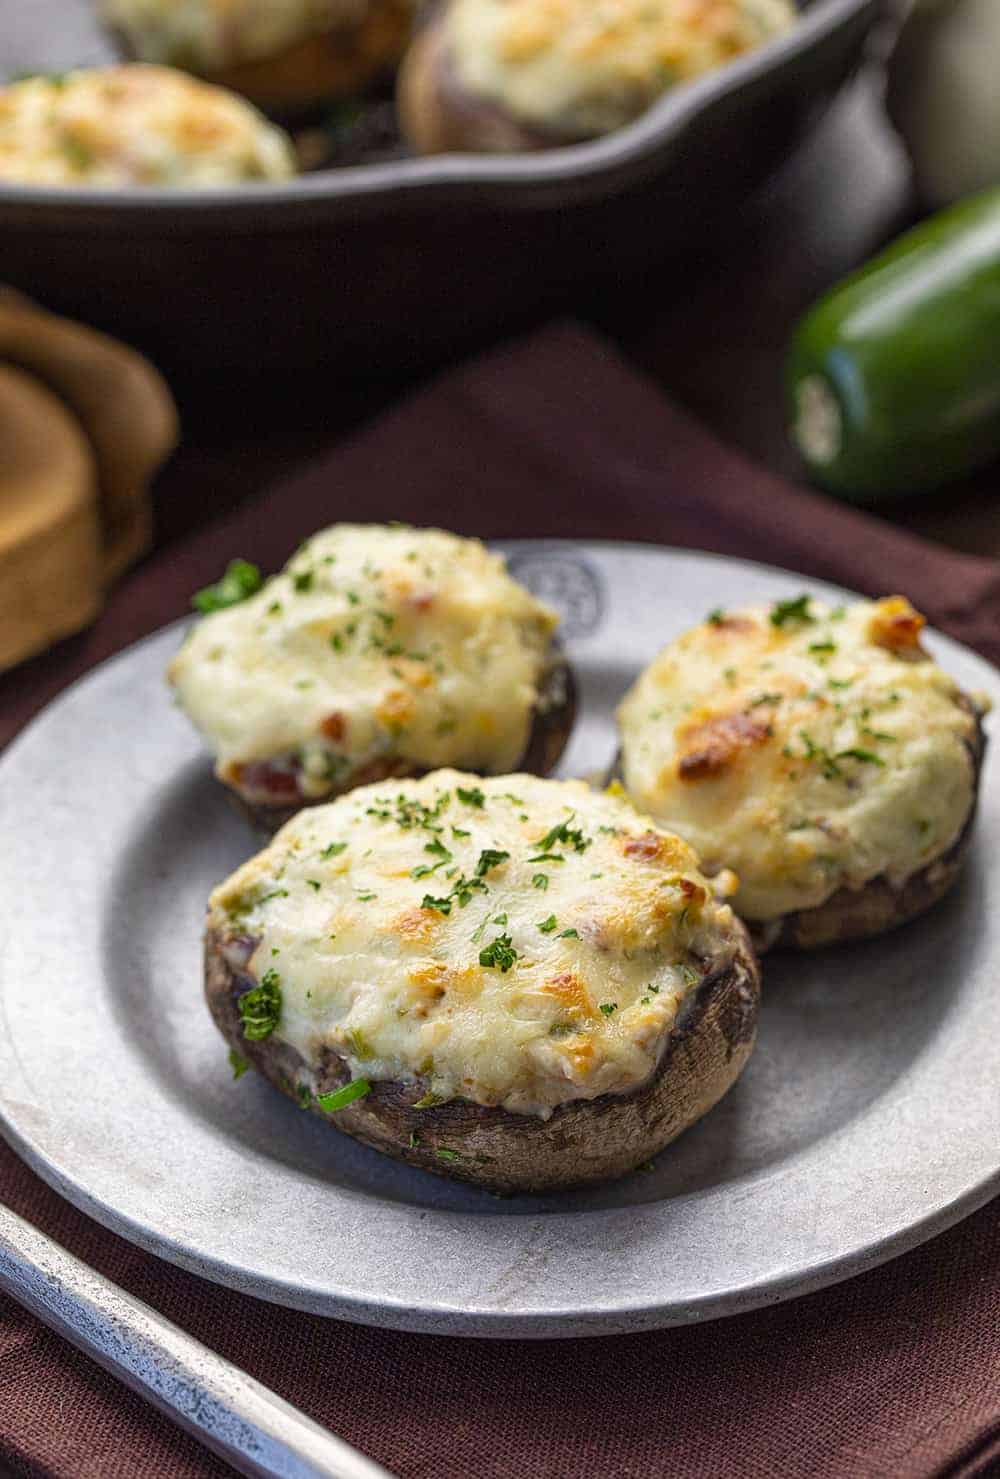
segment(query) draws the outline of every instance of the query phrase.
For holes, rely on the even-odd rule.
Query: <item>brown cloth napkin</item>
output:
[[[1000,1218],[996,1202],[921,1249],[848,1284],[781,1306],[698,1327],[624,1337],[536,1343],[463,1341],[354,1327],[279,1309],[200,1281],[135,1249],[69,1207],[0,1146],[2,1199],[85,1259],[405,1479],[583,1479],[587,1476],[820,1476],[831,1479],[919,1479],[982,1475],[1000,1458]],[[1000,655],[1000,568],[989,561],[949,553],[778,480],[719,445],[590,334],[562,325],[448,374],[303,475],[131,576],[93,631],[0,681],[0,743],[60,687],[91,664],[186,609],[189,592],[212,579],[235,553],[275,568],[303,536],[333,519],[401,518],[480,534],[628,538],[700,547],[762,559],[874,593],[903,590],[941,626],[995,659]],[[176,1479],[229,1472],[136,1398],[9,1302],[0,1300],[0,1472],[68,1479]]]

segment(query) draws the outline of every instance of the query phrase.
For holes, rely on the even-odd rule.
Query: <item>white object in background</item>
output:
[[[905,21],[889,63],[888,111],[908,150],[922,200],[932,208],[946,205],[968,194],[1000,182],[1000,87],[996,84],[1000,67],[1000,0],[917,0]]]

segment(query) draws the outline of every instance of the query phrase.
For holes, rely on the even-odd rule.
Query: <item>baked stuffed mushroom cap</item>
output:
[[[324,800],[355,785],[453,764],[492,774],[523,767],[544,772],[554,767],[572,726],[573,690],[568,668],[553,643],[558,616],[509,576],[503,559],[478,542],[434,529],[339,524],[315,536],[298,551],[283,572],[240,603],[212,613],[196,626],[168,670],[178,701],[214,749],[218,777],[272,826],[303,805]]]
[[[165,67],[130,64],[72,72],[63,77],[32,77],[0,88],[0,181],[26,185],[107,188],[146,186],[197,188],[249,181],[288,179],[297,171],[289,138],[241,98]]]
[[[138,60],[173,65],[211,78],[249,96],[261,106],[278,110],[312,104],[328,97],[358,90],[380,71],[397,63],[410,36],[413,0],[104,0],[102,13]]]
[[[206,988],[210,1011],[232,1049],[302,1104],[368,1144],[433,1171],[505,1190],[544,1190],[622,1174],[646,1161],[715,1103],[741,1072],[753,1045],[759,994],[758,970],[743,927],[699,871],[693,851],[615,796],[522,774],[488,779],[445,769],[416,781],[365,787],[324,807],[298,814],[271,844],[213,892],[207,919]]]
[[[399,80],[399,105],[404,131],[415,148],[424,153],[460,150],[503,152],[583,139],[607,133],[635,119],[669,88],[715,68],[790,28],[797,14],[790,0],[617,0],[611,4],[596,4],[591,0],[446,0],[422,28],[407,55]]]
[[[635,684],[620,708],[623,776],[633,800],[696,847],[708,872],[726,865],[740,878],[733,906],[753,925],[759,942],[811,946],[878,933],[921,912],[941,897],[956,877],[975,809],[983,741],[978,708],[920,646],[923,619],[902,596],[834,608],[806,596],[768,606],[719,611],[666,647]]]

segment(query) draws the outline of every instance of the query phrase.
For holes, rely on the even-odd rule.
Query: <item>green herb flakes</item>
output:
[[[239,998],[238,1005],[244,1036],[250,1040],[262,1040],[270,1036],[277,1026],[280,1019],[282,1004],[280,977],[272,966],[263,976],[258,986],[245,993]]]
[[[243,1057],[233,1049],[229,1050],[228,1059],[232,1072],[233,1081],[239,1080],[251,1067],[249,1060]]]
[[[351,1081],[339,1089],[330,1093],[317,1096],[317,1102],[320,1108],[326,1113],[334,1113],[371,1092],[371,1084],[365,1078],[359,1078]]]
[[[770,618],[771,624],[777,627],[781,627],[794,622],[811,623],[815,620],[808,610],[812,599],[807,593],[796,598],[777,602],[771,607]]]
[[[230,562],[224,574],[217,583],[196,593],[192,599],[192,605],[203,614],[209,614],[243,602],[258,591],[264,583],[259,567],[241,558]]]
[[[834,758],[838,760],[843,759],[852,759],[860,763],[870,764],[880,767],[885,767],[885,761],[879,756],[873,752],[862,748],[853,747],[838,752]]]
[[[430,1091],[412,1105],[413,1109],[421,1110],[431,1108],[447,1102],[446,1096],[441,1095]]]
[[[512,945],[511,936],[502,933],[479,953],[479,962],[481,966],[499,970],[502,974],[506,974],[516,962],[518,956]]]

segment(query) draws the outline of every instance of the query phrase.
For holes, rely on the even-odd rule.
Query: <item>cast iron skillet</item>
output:
[[[306,175],[291,182],[197,192],[138,189],[124,193],[0,187],[0,277],[57,309],[127,336],[169,366],[267,366],[325,364],[343,375],[414,368],[567,302],[585,280],[618,280],[656,264],[656,294],[663,298],[672,254],[732,222],[735,207],[798,143],[857,64],[884,0],[803,0],[803,15],[794,30],[731,65],[667,95],[636,123],[595,141],[528,155],[400,157]],[[0,27],[0,71],[47,70],[109,58],[86,0],[14,0],[26,17]]]

